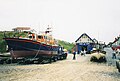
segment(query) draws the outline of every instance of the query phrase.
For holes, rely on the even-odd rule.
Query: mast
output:
[[[51,28],[48,24],[48,27],[45,32],[45,34],[50,34],[48,35],[52,36],[52,26]]]

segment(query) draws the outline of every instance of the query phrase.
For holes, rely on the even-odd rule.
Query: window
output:
[[[32,36],[29,36],[29,38],[32,38]]]
[[[32,37],[35,38],[35,36]]]
[[[38,36],[39,39],[43,39],[43,36]]]
[[[90,39],[87,40],[90,41]]]

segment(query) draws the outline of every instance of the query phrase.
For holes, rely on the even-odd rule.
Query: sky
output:
[[[64,40],[70,42],[74,42],[79,38],[81,34],[86,33],[93,39],[94,38],[95,38],[100,41],[103,41],[107,43],[113,41],[115,37],[119,36],[120,34],[120,0],[0,0],[0,30],[5,30],[3,31],[11,30],[16,27],[31,27],[31,28],[36,30],[37,31],[41,31],[45,30],[48,26],[49,24],[53,29],[53,36],[58,39]]]

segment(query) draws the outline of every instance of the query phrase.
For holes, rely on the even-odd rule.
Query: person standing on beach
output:
[[[73,51],[73,60],[76,60],[76,53],[77,52]]]
[[[86,51],[86,50],[84,49],[83,54],[85,57]]]
[[[114,49],[112,55],[112,59],[116,59],[116,49]]]

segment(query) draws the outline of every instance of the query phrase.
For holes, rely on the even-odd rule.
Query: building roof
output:
[[[93,41],[96,43],[98,43],[98,39],[97,41],[94,37]]]
[[[85,33],[84,33],[74,42],[76,42],[82,37],[85,35],[86,36],[93,42],[95,42]]]
[[[17,28],[13,28],[13,30],[30,30],[30,27],[15,27]]]

